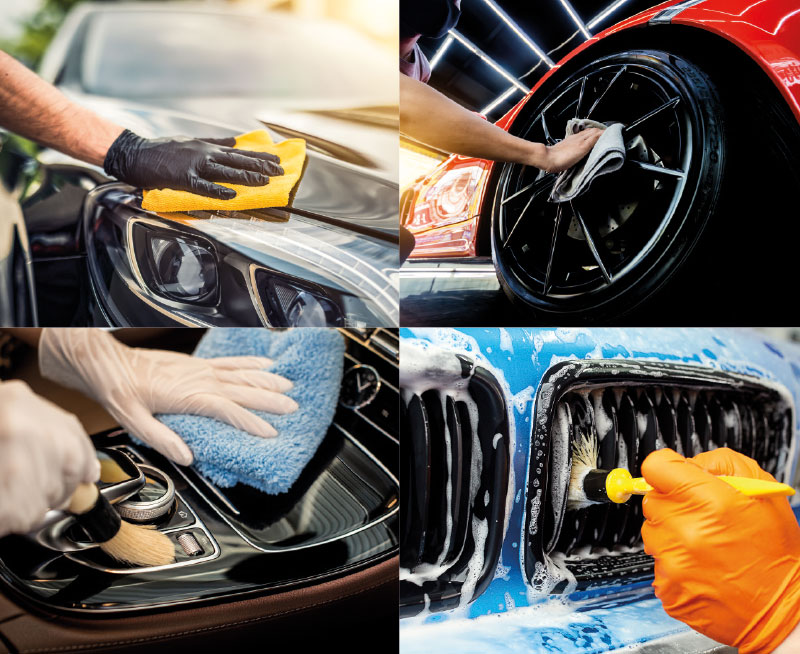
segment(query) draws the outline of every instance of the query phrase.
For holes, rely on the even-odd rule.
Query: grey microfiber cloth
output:
[[[588,156],[575,165],[559,174],[551,192],[549,200],[556,203],[570,201],[586,191],[594,179],[601,175],[606,174],[619,170],[624,163],[626,151],[622,133],[623,125],[619,123],[614,123],[609,126],[589,119],[570,119],[567,124],[566,131],[566,137],[589,128],[598,128],[604,130]]]

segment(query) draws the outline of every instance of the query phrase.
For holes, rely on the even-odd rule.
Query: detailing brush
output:
[[[596,439],[583,434],[579,440],[573,443],[572,467],[567,502],[567,508],[572,510],[584,508],[593,504],[606,503],[623,503],[628,501],[632,495],[643,495],[654,489],[642,477],[634,478],[626,468],[616,468],[612,470],[597,469],[598,452]],[[795,494],[794,488],[782,483],[735,476],[718,476],[718,478],[747,496],[756,497],[790,496]]]
[[[71,497],[67,510],[75,515],[77,522],[87,533],[92,540],[100,544],[100,548],[112,558],[135,566],[150,567],[165,565],[174,561],[175,557],[174,547],[169,537],[150,526],[134,525],[124,521],[106,498],[100,494],[97,487],[90,483],[84,483],[79,485]]]

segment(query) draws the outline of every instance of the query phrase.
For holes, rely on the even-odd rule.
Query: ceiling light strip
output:
[[[477,47],[471,41],[455,30],[451,30],[450,33],[451,36],[474,54],[480,58],[498,73],[510,82],[517,88],[524,93],[528,93],[530,89],[524,85],[516,78],[498,64],[490,57]]]
[[[630,0],[618,0],[615,2],[600,13],[587,23],[588,29],[593,29],[601,23],[609,16],[625,4]]]
[[[454,41],[453,36],[449,35],[440,47],[435,53],[433,57],[430,61],[430,67],[431,71],[433,70],[446,51],[453,42]]]
[[[572,20],[585,37],[587,39],[591,38],[591,34],[568,0],[559,0],[562,5]]]
[[[515,86],[511,86],[511,87],[485,107],[478,113],[486,115],[511,96],[515,92],[519,89]]]
[[[530,38],[493,0],[482,0],[486,5],[493,10],[496,15],[532,50],[535,54],[551,68],[555,65],[554,63],[544,51],[533,42]]]

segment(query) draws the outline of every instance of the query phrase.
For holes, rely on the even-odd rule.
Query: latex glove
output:
[[[192,192],[209,197],[228,200],[236,196],[236,191],[213,182],[221,182],[249,186],[260,186],[268,184],[270,176],[282,175],[284,171],[279,165],[279,156],[267,153],[233,149],[235,138],[219,139],[193,139],[184,137],[149,139],[143,138],[126,129],[112,144],[105,157],[104,166],[105,171],[118,179],[143,189],[167,188]]]
[[[76,417],[34,393],[23,381],[0,382],[0,535],[28,532],[40,523],[48,509],[61,507],[68,500],[79,483],[94,483],[99,479],[100,468],[93,445]]]
[[[262,370],[272,364],[271,359],[251,356],[204,359],[180,353],[127,347],[109,333],[98,329],[46,329],[42,331],[39,347],[39,366],[43,376],[65,386],[76,389],[103,405],[125,430],[179,464],[188,465],[193,461],[192,452],[178,435],[154,417],[156,413],[194,414],[217,419],[258,437],[273,437],[278,434],[272,425],[247,409],[283,414],[295,411],[299,405],[283,393],[293,388],[290,380]]]
[[[800,619],[800,527],[786,498],[748,498],[717,478],[716,474],[747,476],[775,481],[756,462],[727,448],[721,448],[688,460],[668,448],[650,454],[642,464],[643,477],[655,488],[644,497],[643,509],[646,520],[642,529],[645,551],[655,557],[655,591],[668,614],[721,643],[738,647],[740,654],[770,653],[788,636]]]

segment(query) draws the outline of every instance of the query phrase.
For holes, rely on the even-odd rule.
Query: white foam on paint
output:
[[[514,353],[512,340],[510,335],[508,331],[503,328],[499,328],[500,336],[500,349],[507,352]]]
[[[515,394],[512,399],[514,406],[519,413],[523,412],[528,402],[531,402],[535,394],[535,390],[533,386],[529,386]]]

